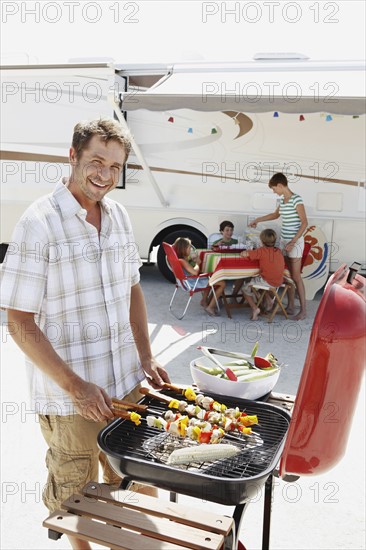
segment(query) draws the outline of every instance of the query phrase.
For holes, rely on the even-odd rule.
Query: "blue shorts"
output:
[[[199,279],[196,286],[195,285],[196,283],[197,278],[188,279],[187,278],[185,282],[192,290],[195,286],[195,288],[195,290],[200,289],[205,289],[208,285],[209,287],[209,278],[207,277],[201,277],[203,278],[199,278]]]

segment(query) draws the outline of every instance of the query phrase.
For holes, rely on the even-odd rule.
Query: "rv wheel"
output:
[[[192,241],[192,245],[198,248],[207,248],[207,238],[200,233],[196,232],[192,230],[187,230],[181,229],[166,235],[163,240],[169,244],[173,244],[175,240],[179,237],[187,237]],[[157,257],[157,261],[159,269],[163,276],[171,282],[175,284],[175,279],[166,261],[166,256],[162,245],[160,245],[158,250]]]

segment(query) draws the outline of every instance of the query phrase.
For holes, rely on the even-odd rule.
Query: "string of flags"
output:
[[[218,132],[216,127],[212,127],[211,130],[211,134],[217,134]],[[175,122],[175,120],[173,116],[171,116],[168,118],[168,122],[173,123]],[[191,134],[193,134],[193,129],[192,127],[188,127],[187,132]],[[239,123],[238,121],[237,123]]]
[[[333,115],[322,113],[320,115],[323,119],[325,116],[325,121],[327,122],[331,122],[333,119],[333,117],[337,117],[338,115]],[[299,120],[300,122],[305,121],[305,116],[302,114],[299,115]],[[279,118],[279,114],[276,110],[273,114],[274,119],[275,118]],[[359,115],[353,115],[352,118],[355,119],[359,118]],[[341,116],[343,116],[344,115],[339,115]]]
[[[325,119],[326,122],[330,122],[333,121],[333,118],[339,116],[343,116],[341,115],[333,115],[324,113],[320,113],[320,117]],[[237,117],[240,113],[241,112],[237,112],[232,118],[233,122],[238,125],[240,125],[240,123]],[[213,134],[217,134],[218,132],[216,127],[212,127],[210,133]],[[279,118],[280,116],[279,112],[274,110],[273,115],[274,118]],[[168,122],[173,123],[175,123],[175,120],[173,116],[169,116],[168,118]],[[193,127],[188,127],[187,132],[193,135],[194,131]],[[299,115],[299,120],[300,122],[305,121],[305,116],[302,114]],[[360,115],[353,115],[352,118],[354,119],[358,119]]]

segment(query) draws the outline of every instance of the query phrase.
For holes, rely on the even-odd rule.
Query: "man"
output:
[[[71,176],[60,181],[52,194],[37,201],[25,212],[15,229],[12,246],[5,259],[2,271],[2,306],[8,310],[8,319],[14,339],[27,357],[33,406],[39,416],[42,432],[49,446],[46,459],[49,475],[43,498],[50,511],[59,508],[62,501],[89,481],[98,479],[98,458],[103,466],[104,480],[108,483],[116,483],[118,479],[97,447],[97,433],[113,418],[111,396],[137,401],[139,384],[146,378],[155,389],[170,381],[168,375],[152,356],[149,340],[145,302],[139,282],[139,269],[142,264],[137,251],[128,215],[121,205],[105,197],[117,184],[131,147],[130,141],[118,123],[110,118],[76,124],[70,151]],[[70,537],[74,549],[89,549],[89,543]]]

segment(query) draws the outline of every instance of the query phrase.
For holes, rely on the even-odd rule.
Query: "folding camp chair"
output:
[[[209,285],[203,288],[196,288],[198,281],[204,277],[209,277],[211,273],[203,273],[197,276],[196,275],[188,276],[184,273],[181,263],[180,263],[173,246],[168,243],[164,242],[162,243],[166,256],[167,264],[173,273],[176,280],[175,289],[169,305],[169,310],[176,318],[180,320],[184,317],[192,298],[195,293],[204,291],[208,289],[213,292],[218,310],[220,309],[216,296],[214,288]],[[182,289],[185,292],[189,292],[189,298],[181,316],[176,315],[173,311],[172,307],[178,288]],[[193,287],[189,284],[188,280],[194,281]]]

